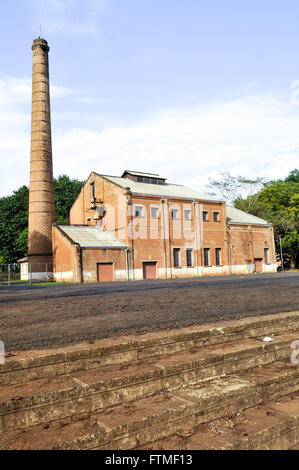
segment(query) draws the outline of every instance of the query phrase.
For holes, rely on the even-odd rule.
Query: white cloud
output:
[[[31,81],[26,78],[22,79],[16,78],[5,77],[0,79],[0,102],[1,106],[9,104],[16,103],[19,105],[28,102],[28,95],[30,98],[31,88]]]
[[[298,108],[280,96],[250,95],[220,102],[212,102],[208,105],[189,108],[170,108],[151,111],[141,120],[114,120],[100,113],[97,106],[87,113],[67,109],[70,101],[90,97],[79,90],[70,90],[66,88],[52,87],[57,96],[64,97],[65,103],[63,114],[56,111],[53,115],[53,155],[55,176],[64,173],[84,180],[92,170],[102,173],[120,175],[124,169],[129,169],[159,173],[174,182],[203,191],[209,177],[214,177],[221,172],[227,171],[234,175],[241,175],[250,177],[263,176],[269,179],[283,177],[291,170],[298,166],[299,144],[299,119]],[[30,87],[27,80],[0,79],[0,149],[2,172],[0,195],[8,194],[23,184],[28,184],[30,141]]]
[[[22,78],[4,77],[0,77],[0,105],[10,105],[13,103],[17,104],[18,106],[30,103],[31,95],[31,91],[32,83],[31,78]],[[80,100],[86,96],[86,92],[81,90],[73,89],[55,85],[51,85],[50,90],[51,98],[70,98],[68,97],[76,98],[76,96]]]
[[[128,124],[124,123],[108,124],[98,131],[84,128],[71,128],[64,132],[56,131],[54,135],[54,151],[56,159],[56,174],[65,172],[78,177],[87,177],[91,170],[111,174],[119,174],[126,168],[157,172],[167,177],[170,181],[188,185],[201,191],[207,183],[209,177],[214,177],[221,172],[225,171],[250,177],[264,176],[270,179],[282,177],[298,165],[299,145],[299,117],[296,109],[279,97],[261,96],[245,97],[229,101],[212,103],[208,106],[189,109],[181,109],[177,108],[160,110],[152,113],[142,121]]]
[[[87,35],[85,34],[95,35],[99,35],[99,29],[98,20],[101,15],[108,12],[109,4],[109,0],[29,0],[29,4],[33,15],[33,20],[36,24],[42,26],[42,34],[51,34],[61,33],[67,35]]]
[[[7,195],[20,186],[24,184],[28,184],[29,176],[30,140],[30,123],[31,101],[31,78],[0,77],[0,151],[1,173],[0,196]],[[84,98],[94,100],[87,93],[81,90],[76,90],[54,85],[51,88],[51,97],[53,103],[57,100],[73,101],[77,102]],[[74,119],[74,113],[70,112],[68,115],[58,115],[65,126],[65,116],[67,116],[69,122]],[[78,114],[76,120],[80,121]]]

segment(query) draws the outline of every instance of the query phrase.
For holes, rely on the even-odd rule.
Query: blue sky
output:
[[[242,2],[235,0],[18,0],[13,3],[2,0],[0,22],[0,132],[1,178],[0,195],[8,194],[21,185],[28,184],[30,141],[30,88],[32,60],[31,42],[39,33],[41,24],[43,37],[49,41],[52,112],[54,173],[85,179],[92,170],[109,174],[121,174],[124,169],[134,169],[161,173],[171,181],[188,185],[202,191],[210,178],[225,171],[246,176],[283,177],[299,164],[299,56],[299,2],[294,0],[249,0]]]

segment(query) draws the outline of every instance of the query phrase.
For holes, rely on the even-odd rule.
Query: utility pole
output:
[[[279,237],[280,248],[280,252],[281,262],[282,272],[284,272],[284,263],[283,259],[282,244],[282,238],[279,234],[278,239]]]

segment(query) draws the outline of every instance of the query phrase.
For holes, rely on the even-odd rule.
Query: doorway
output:
[[[97,263],[97,282],[112,282],[114,279],[114,268],[113,263]]]
[[[262,258],[255,258],[254,261],[255,271],[256,273],[260,273],[263,272],[263,265],[262,260],[263,262]]]
[[[157,263],[155,262],[143,262],[143,279],[156,279],[157,277],[157,271],[156,267]]]

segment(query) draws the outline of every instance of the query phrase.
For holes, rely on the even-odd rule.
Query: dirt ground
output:
[[[0,286],[0,339],[5,343],[6,351],[22,350],[34,348],[57,347],[82,341],[133,333],[142,334],[146,332],[217,321],[237,319],[252,316],[299,310],[299,273],[278,273],[241,276],[229,276],[183,279],[94,284],[37,286],[10,286],[4,285]]]

